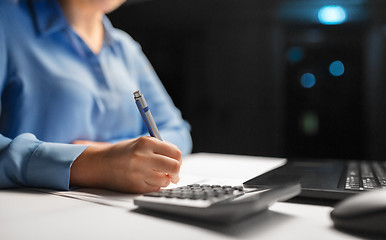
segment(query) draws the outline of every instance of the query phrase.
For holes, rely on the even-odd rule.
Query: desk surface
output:
[[[140,211],[133,205],[132,199],[135,195],[125,195],[128,199],[124,205],[114,206],[101,202],[97,203],[68,197],[60,196],[30,189],[20,189],[16,190],[0,190],[0,239],[84,239],[203,239],[207,240],[216,239],[309,239],[360,239],[354,236],[335,230],[332,225],[329,215],[331,207],[282,202],[275,203],[268,211],[258,214],[232,225],[217,225],[195,221],[184,218],[153,214]],[[218,172],[218,160],[224,159],[225,165],[230,164],[230,156],[206,154],[199,154],[192,157],[188,157],[189,161],[194,160],[193,164],[185,164],[190,170],[194,170],[193,165],[195,164],[202,165],[201,160],[205,160],[208,170],[211,163],[217,164],[212,167],[213,172]],[[248,161],[259,162],[262,166],[266,163],[266,159],[248,157],[244,167],[248,165]],[[238,156],[232,156],[234,163],[240,162],[246,157]],[[269,168],[266,164],[260,171],[265,171]],[[243,171],[238,163],[240,171],[249,174],[247,170]],[[281,164],[277,160],[274,165]],[[222,172],[226,172],[225,168]]]

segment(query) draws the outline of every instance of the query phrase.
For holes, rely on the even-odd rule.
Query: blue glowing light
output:
[[[343,23],[346,19],[346,12],[344,8],[340,6],[336,5],[328,5],[321,8],[318,13],[318,18],[319,22],[325,25],[335,25]]]
[[[301,76],[300,81],[301,85],[305,88],[309,88],[313,87],[316,83],[316,79],[314,75],[311,73],[306,73]]]
[[[335,61],[330,64],[329,69],[330,73],[334,76],[340,76],[344,74],[345,70],[344,64],[340,61]]]
[[[291,47],[287,52],[287,57],[290,62],[294,63],[299,62],[303,59],[304,55],[304,52],[302,48],[298,47]]]

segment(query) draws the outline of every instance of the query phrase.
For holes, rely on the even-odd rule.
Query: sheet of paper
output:
[[[180,182],[177,184],[171,184],[168,188],[187,185],[192,183],[207,184],[231,185],[233,186],[242,185],[242,183],[249,179],[273,169],[282,165],[287,161],[285,159],[249,156],[232,155],[224,154],[197,153],[189,155],[184,158],[180,173]],[[99,189],[80,188],[72,191],[54,191],[41,189],[41,191],[60,196],[78,199],[99,204],[122,208],[130,208],[134,207],[133,198],[139,194],[128,194]]]
[[[68,191],[56,191],[45,189],[37,189],[37,190],[58,196],[72,198],[85,201],[103,205],[115,207],[120,208],[129,209],[134,207],[133,200],[134,197],[139,196],[139,194],[130,194],[111,191],[110,190],[90,188],[79,188],[79,189]]]
[[[280,166],[286,162],[286,159],[265,157],[247,156],[237,155],[202,153],[198,153],[196,154],[192,154],[184,158],[180,173],[181,177],[181,182],[177,185],[185,185],[194,182],[201,183],[216,184],[242,185],[242,183],[250,179]]]

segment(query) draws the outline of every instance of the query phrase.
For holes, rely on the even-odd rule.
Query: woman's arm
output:
[[[6,137],[0,134],[0,188],[13,188],[26,186],[31,187],[51,188],[61,190],[69,189],[70,167],[72,163],[87,146],[63,144],[48,143],[40,141],[32,134],[22,134],[12,139]],[[6,83],[7,75],[7,51],[6,42],[2,20],[0,17],[0,96]],[[1,9],[0,14],[5,9]]]
[[[151,111],[158,128],[163,139],[176,145],[182,152],[184,156],[192,151],[192,141],[190,133],[190,126],[183,118],[181,112],[177,109],[156,73],[151,64],[142,51],[140,45],[132,40],[129,35],[128,38],[130,49],[126,53],[129,57],[129,62],[135,67],[131,70],[138,81],[139,89],[146,98],[147,103]]]
[[[56,189],[59,190],[69,190],[70,167],[73,162],[84,150],[88,146],[54,143],[50,143],[39,141],[33,134],[22,134],[13,139],[9,139],[0,134],[0,188],[35,187]]]
[[[160,141],[151,137],[142,137],[117,143],[100,146],[89,146],[68,144],[50,143],[39,141],[33,134],[22,134],[12,140],[0,135],[0,188],[35,187],[62,190],[69,190],[70,186],[94,187],[134,193],[142,193],[156,190],[168,186],[170,182],[177,183],[179,179],[179,172],[182,160],[181,151],[175,146],[169,143]]]

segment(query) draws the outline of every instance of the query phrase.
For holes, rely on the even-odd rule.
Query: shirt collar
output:
[[[112,45],[114,43],[113,30],[114,28],[111,23],[107,16],[104,16],[103,19],[104,33],[104,43],[107,45]]]
[[[38,32],[43,35],[48,35],[68,27],[68,23],[57,1],[55,0],[32,0],[34,1],[29,1],[33,15],[32,13],[36,26]]]
[[[57,0],[35,0],[33,1],[28,1],[31,5],[33,16],[38,32],[43,35],[47,35],[69,27],[67,20],[65,17]],[[107,16],[103,16],[103,23],[105,34],[104,40],[106,45],[111,45],[114,43],[113,32],[112,34],[114,28],[111,23]]]

